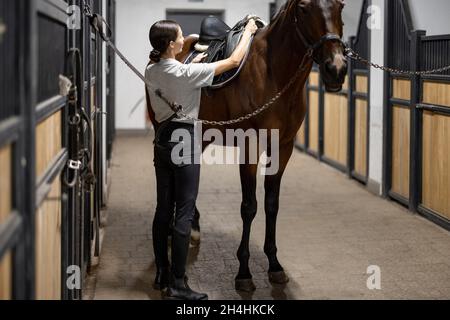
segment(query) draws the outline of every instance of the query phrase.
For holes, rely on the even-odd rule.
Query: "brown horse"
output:
[[[311,50],[313,59],[319,64],[322,77],[326,90],[334,92],[341,90],[346,75],[347,63],[344,54],[344,48],[340,40],[343,32],[343,24],[341,15],[344,4],[343,0],[289,0],[275,17],[268,26],[258,31],[251,46],[248,58],[239,76],[230,84],[221,89],[202,95],[199,119],[219,121],[233,119],[250,113],[267,102],[283,89],[295,74],[306,54]],[[225,133],[225,129],[256,129],[268,129],[270,142],[270,129],[279,129],[279,150],[273,150],[268,146],[268,153],[279,152],[279,169],[277,174],[265,176],[265,198],[266,230],[264,250],[269,262],[269,280],[273,283],[284,284],[289,280],[277,258],[276,235],[276,225],[279,208],[280,186],[283,174],[294,149],[294,141],[305,117],[306,111],[304,88],[313,64],[312,59],[308,59],[304,71],[286,93],[266,111],[251,119],[236,125],[215,128]],[[249,266],[249,241],[251,225],[257,213],[256,186],[257,164],[240,164],[240,175],[243,198],[241,206],[241,215],[243,222],[243,230],[242,239],[237,254],[240,266],[235,282],[236,289],[243,291],[255,291]],[[182,62],[197,38],[187,37],[184,51],[176,58]],[[147,94],[147,101],[150,118],[155,125],[154,115]],[[202,129],[206,130],[212,127],[204,125]],[[203,151],[210,143],[204,143]]]

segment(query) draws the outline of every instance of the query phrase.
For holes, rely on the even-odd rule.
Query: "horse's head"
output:
[[[308,47],[312,54],[313,59],[320,67],[321,75],[327,91],[336,92],[341,90],[347,73],[347,62],[345,56],[345,49],[342,40],[343,30],[342,11],[345,5],[344,0],[296,0],[295,21],[296,32],[301,41]]]

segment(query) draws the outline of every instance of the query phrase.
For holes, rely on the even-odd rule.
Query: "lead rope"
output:
[[[121,59],[144,83],[154,91],[155,95],[162,99],[172,110],[178,118],[182,118],[207,125],[222,126],[236,124],[250,119],[258,115],[267,109],[280,99],[283,94],[292,86],[302,73],[308,66],[308,62],[310,62],[313,53],[311,49],[305,54],[297,71],[285,87],[266,103],[258,108],[253,112],[235,119],[224,121],[213,121],[200,119],[189,116],[183,112],[183,107],[175,102],[169,101],[164,95],[160,89],[154,89],[153,84],[140,73],[137,68],[133,66],[129,60],[122,54],[112,42],[110,38],[112,34],[111,30],[103,17],[97,14],[93,14],[88,4],[85,4],[84,13],[89,19],[92,26],[99,34],[102,39]],[[108,30],[108,36],[103,29],[104,24]]]

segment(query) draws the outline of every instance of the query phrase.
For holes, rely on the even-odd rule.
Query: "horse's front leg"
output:
[[[242,191],[241,217],[243,221],[243,228],[242,239],[237,254],[238,259],[240,263],[239,272],[235,280],[235,288],[240,291],[251,292],[255,290],[256,288],[252,280],[252,276],[249,267],[249,261],[250,255],[249,246],[251,226],[257,212],[256,187],[256,181],[257,165],[247,164],[240,164],[240,175]]]
[[[264,251],[268,258],[269,262],[269,279],[272,283],[281,284],[287,283],[289,279],[286,275],[283,268],[279,262],[277,257],[276,236],[276,231],[277,217],[279,209],[279,201],[281,180],[288,162],[293,152],[293,143],[289,143],[280,147],[280,150],[271,150],[274,152],[279,152],[279,171],[274,175],[267,175],[265,178],[265,202],[266,224],[266,229]]]

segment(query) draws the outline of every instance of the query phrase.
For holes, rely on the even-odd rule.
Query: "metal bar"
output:
[[[390,101],[392,105],[403,107],[411,108],[411,102],[410,100],[406,100],[395,98],[390,98]]]
[[[448,107],[438,106],[432,105],[420,103],[416,105],[416,108],[420,110],[425,110],[430,111],[444,115],[449,116],[450,114],[450,107]]]
[[[13,268],[14,266],[12,293],[13,299],[20,300],[26,299],[26,250],[27,246],[24,232],[25,224],[27,223],[25,209],[26,193],[27,187],[25,183],[25,158],[25,145],[27,140],[25,136],[25,129],[21,124],[18,140],[14,143],[13,167],[14,176],[13,181],[13,206],[22,220],[22,231],[19,235],[20,238],[13,250]],[[26,103],[27,90],[26,83],[27,72],[25,63],[27,53],[26,49],[28,40],[28,36],[18,36],[18,47],[19,55],[18,72],[17,76],[19,85],[16,93],[19,98],[18,113],[21,118],[22,124],[26,121],[26,114],[30,108]],[[19,34],[24,35],[28,29],[28,1],[24,0],[19,0],[19,13],[25,14],[18,14],[17,19],[19,22]]]
[[[348,66],[348,77],[349,81],[348,86],[349,90],[348,99],[348,106],[347,104],[348,112],[348,123],[347,148],[347,161],[348,167],[347,174],[351,179],[351,173],[354,169],[355,147],[355,111],[355,100],[354,96],[355,86],[354,63],[351,59],[349,59]],[[355,37],[350,37],[349,42],[352,49],[354,46]]]
[[[353,92],[352,94],[354,98],[362,99],[367,100],[369,99],[369,94],[367,93]]]
[[[367,102],[367,106],[366,139],[366,172],[365,182],[366,186],[369,182],[370,162],[370,155],[371,135],[370,133],[371,123],[371,79],[372,69],[368,67],[367,72],[367,99],[366,97]],[[371,57],[372,42],[371,41],[372,29],[366,25],[367,31],[367,43],[369,55],[367,56]],[[368,2],[368,6],[371,5],[371,1]]]
[[[61,109],[64,108],[67,102],[67,97],[65,96],[58,95],[43,102],[38,104],[36,108],[36,119],[37,123],[41,122]]]
[[[367,75],[369,74],[369,70],[367,69],[354,69],[353,71],[354,75]]]
[[[324,95],[325,97],[324,91],[324,87],[322,82],[322,78],[323,77],[319,76],[319,126],[319,130],[318,134],[319,138],[318,149],[318,158],[320,161],[324,153],[324,107],[325,109],[324,102],[325,102]]]
[[[432,41],[441,41],[450,40],[450,34],[445,34],[447,35],[437,35],[425,36],[427,35],[421,36],[420,40],[423,42]]]
[[[319,86],[308,85],[307,88],[308,90],[313,91],[317,91],[321,90],[319,88]]]
[[[66,149],[63,149],[55,158],[49,167],[49,168],[39,179],[37,184],[36,193],[36,208],[39,208],[44,201],[50,191],[51,191],[49,187],[51,187],[56,178],[60,175],[66,164],[68,159],[68,153]]]
[[[391,190],[388,193],[389,197],[407,207],[409,206],[409,199],[404,197],[404,196],[398,194]]]
[[[306,91],[306,100],[307,110],[304,121],[305,131],[305,146],[304,150],[306,153],[306,151],[309,147],[310,133],[309,135],[310,123],[310,91],[308,88]],[[309,77],[307,81],[308,85],[309,83]]]
[[[422,150],[421,138],[422,140],[421,115],[420,110],[415,107],[420,101],[421,91],[420,76],[414,76],[411,81],[411,91],[412,93],[410,107],[411,107],[410,128],[411,128],[410,133],[411,137],[410,142],[410,184],[409,188],[410,192],[410,198],[409,209],[414,212],[416,211],[420,200],[419,197],[422,181],[421,177],[422,155]],[[425,35],[425,31],[417,30],[412,33],[411,49],[410,58],[412,71],[417,71],[420,67],[420,54],[421,48],[420,37]]]
[[[6,252],[15,246],[18,241],[19,241],[22,230],[23,224],[23,220],[21,216],[17,211],[13,211],[13,212],[9,214],[6,220],[7,221],[0,225],[0,261]]]
[[[382,182],[382,193],[383,197],[387,198],[391,185],[392,145],[392,132],[391,127],[392,117],[392,113],[390,101],[392,85],[389,73],[384,72],[384,78],[383,121],[383,159]],[[390,35],[389,18],[391,13],[390,6],[390,0],[385,0],[384,3],[386,12],[385,13],[386,17],[384,25],[384,43],[389,45]],[[384,60],[387,64],[389,60],[389,53],[388,46],[385,46],[384,53]]]
[[[35,215],[36,211],[35,202],[35,188],[36,170],[35,147],[35,130],[36,126],[35,109],[37,102],[37,92],[38,56],[34,53],[38,52],[38,31],[37,20],[38,14],[37,1],[27,1],[27,7],[25,11],[25,29],[26,39],[24,49],[24,69],[25,75],[23,81],[21,81],[22,87],[23,101],[22,101],[24,121],[24,154],[26,161],[26,165],[24,169],[24,185],[22,186],[23,192],[24,232],[25,256],[27,257],[25,282],[26,284],[26,299],[30,300],[34,300],[36,295],[35,292],[36,277],[35,268]]]
[[[450,231],[450,220],[447,219],[435,211],[424,206],[424,205],[420,204],[417,209],[417,210],[420,214],[434,223],[438,225],[448,231]]]
[[[319,157],[318,152],[310,149],[307,149],[306,152],[307,154],[317,159]]]
[[[425,75],[420,78],[423,80],[429,80],[433,81],[444,82],[449,83],[450,81],[450,76],[448,75],[435,74],[431,74],[429,75]]]
[[[305,150],[305,146],[297,142],[296,141],[294,147],[295,145],[296,149],[302,152],[306,151]]]
[[[16,116],[0,122],[0,147],[2,147],[15,141],[19,139],[20,132],[22,127],[22,120],[20,117]]]
[[[354,170],[351,174],[352,178],[353,178],[358,181],[364,184],[367,184],[368,182],[368,177],[366,176],[364,176],[355,171]]]
[[[346,174],[347,174],[348,168],[344,165],[332,159],[331,159],[324,155],[322,155],[321,160],[323,162],[333,167]]]

